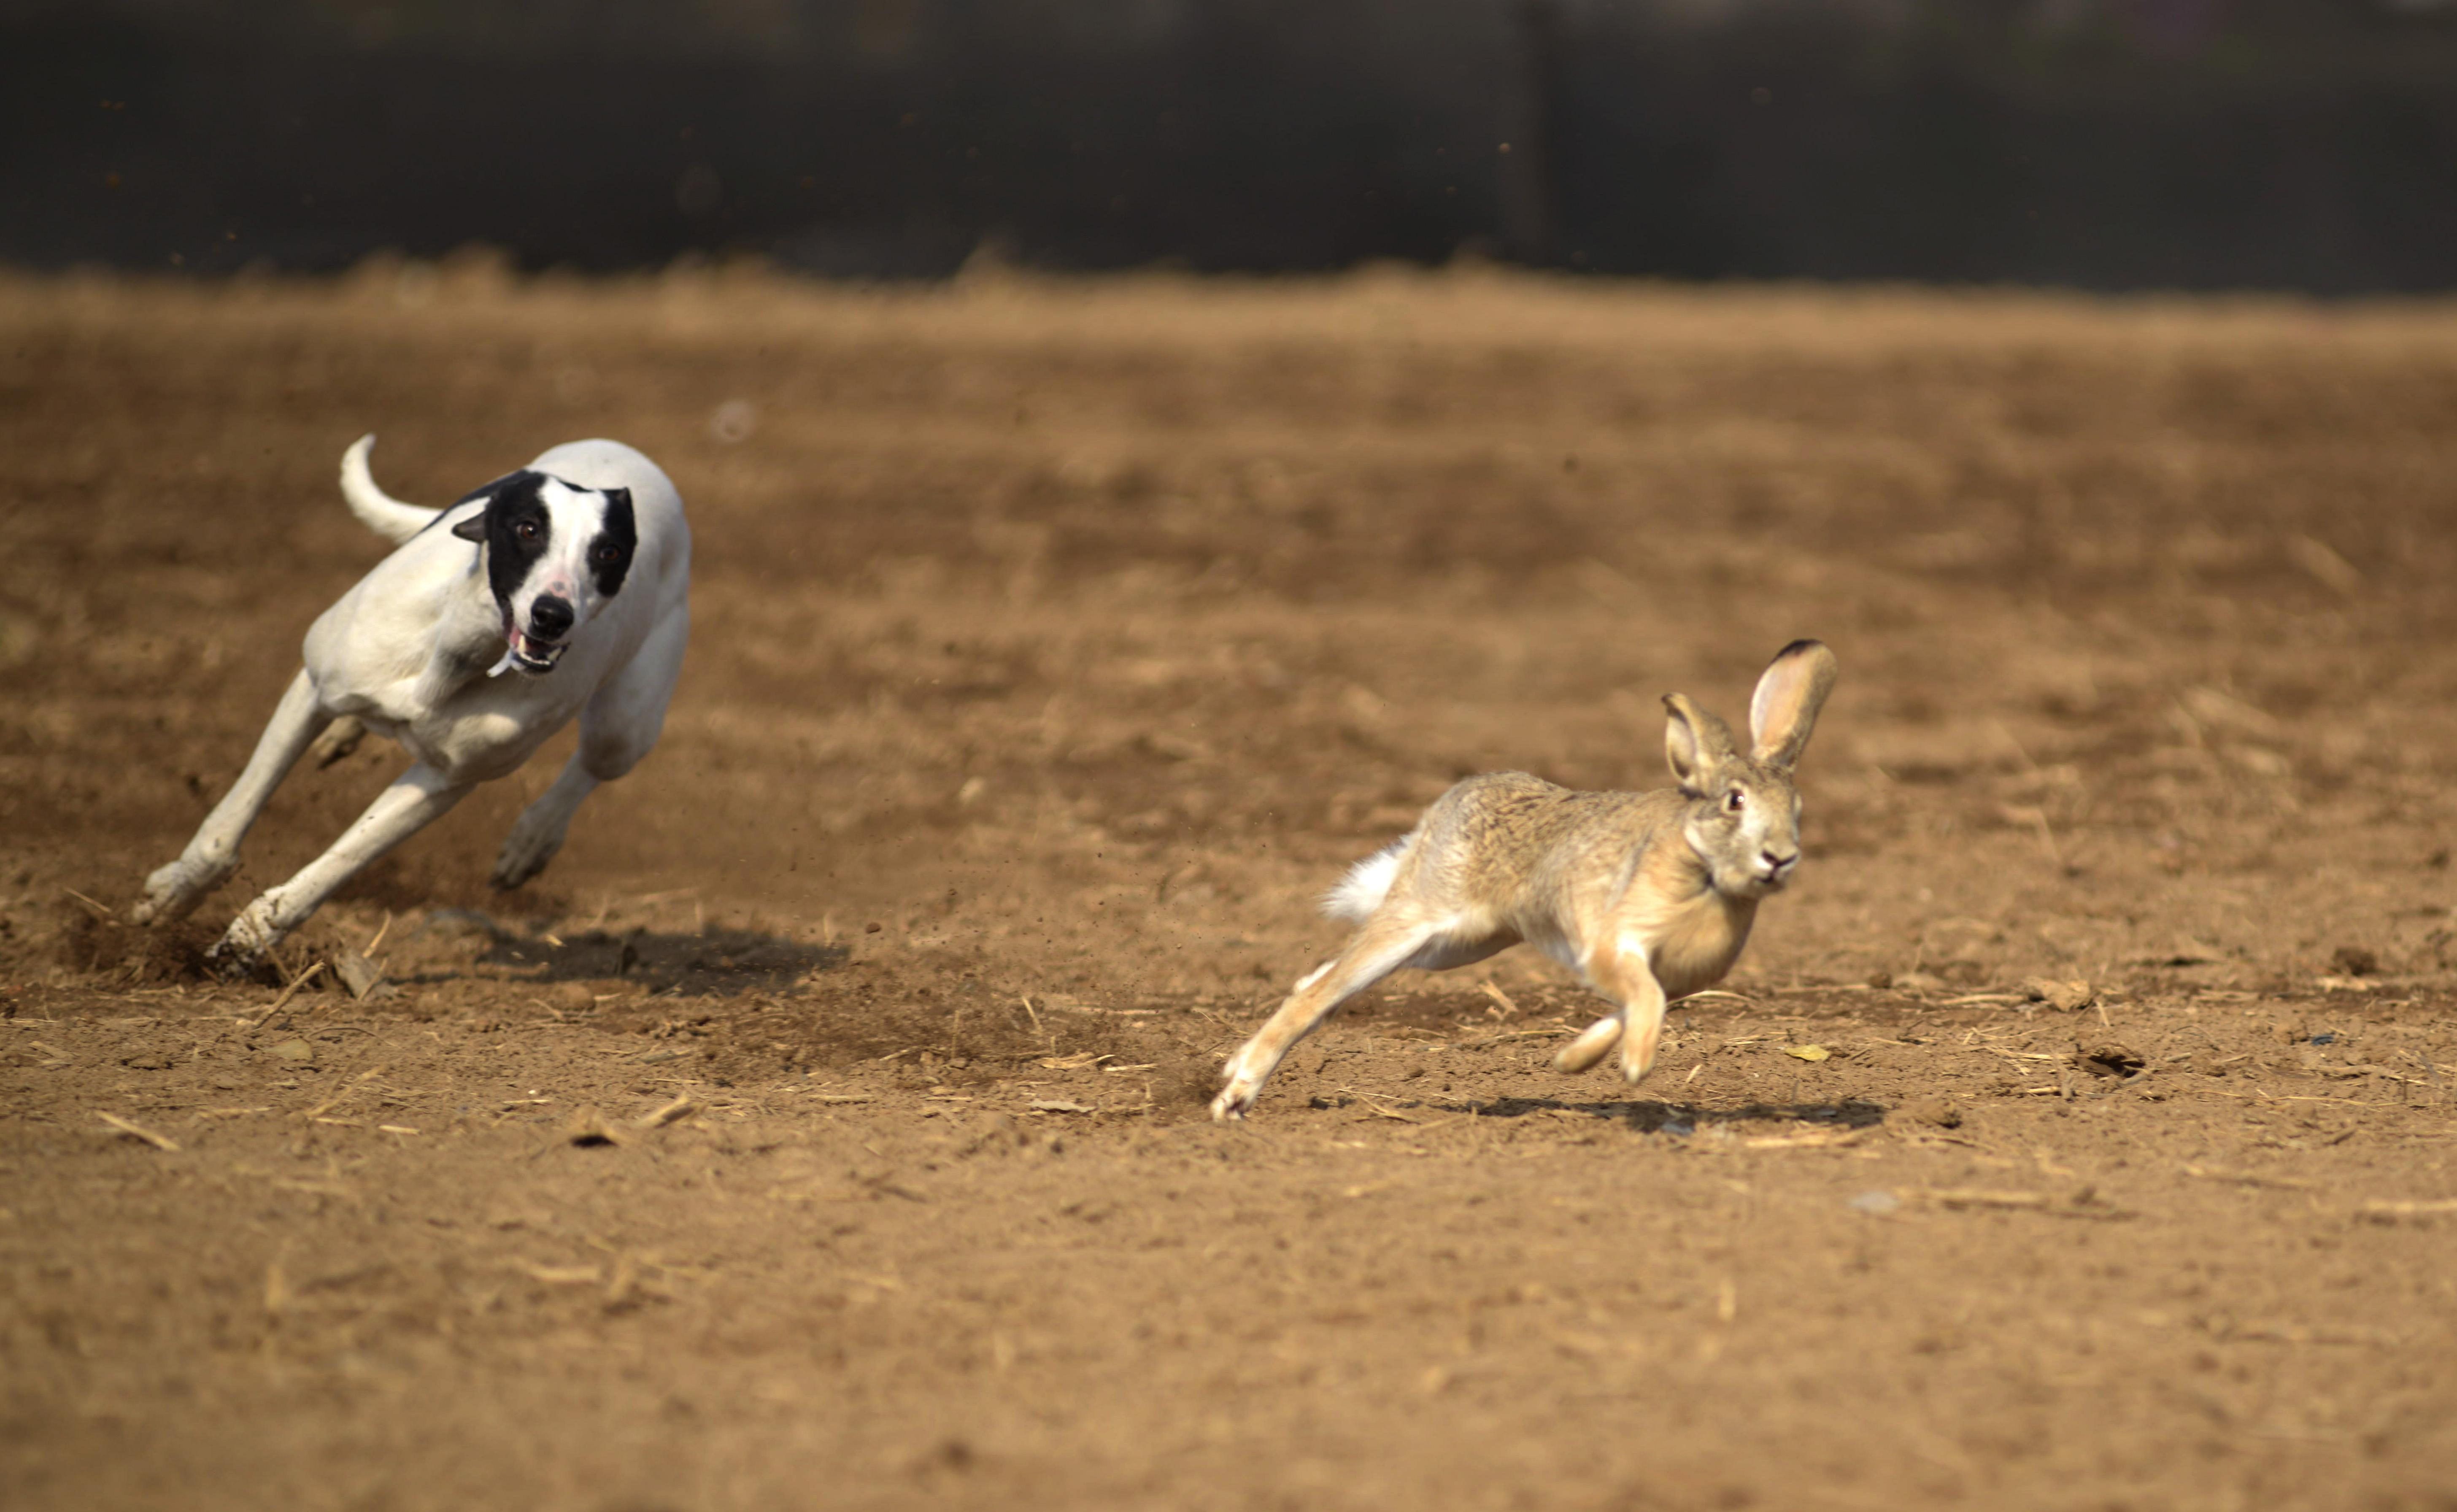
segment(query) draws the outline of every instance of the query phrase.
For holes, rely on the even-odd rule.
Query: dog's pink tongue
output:
[[[523,650],[523,635],[507,615],[503,629],[507,644],[506,653],[488,670],[487,676],[492,679],[518,669],[520,655]]]

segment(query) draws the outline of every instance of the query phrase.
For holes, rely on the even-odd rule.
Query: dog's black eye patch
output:
[[[601,528],[588,549],[588,568],[601,594],[610,598],[620,590],[633,559],[637,543],[636,524],[630,490],[619,487],[606,490],[607,503]]]
[[[540,493],[546,476],[525,468],[488,484],[458,502],[464,504],[485,498],[485,509],[453,526],[453,533],[460,538],[485,544],[490,587],[500,602],[508,604],[538,560],[545,555],[552,537],[552,516]]]
[[[522,469],[498,478],[472,490],[445,509],[445,513],[463,505],[482,501],[490,504],[499,492],[526,479],[536,479],[539,475]],[[454,536],[476,543],[486,539],[485,510],[454,524],[451,529]]]

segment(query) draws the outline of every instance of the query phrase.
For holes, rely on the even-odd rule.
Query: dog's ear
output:
[[[533,475],[526,469],[521,469],[491,481],[461,498],[451,507],[481,501],[487,507],[455,524],[450,530],[454,536],[474,543],[482,544],[485,541],[488,511],[506,490],[507,486]]]

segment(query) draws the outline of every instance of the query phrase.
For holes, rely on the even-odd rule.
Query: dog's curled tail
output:
[[[376,485],[366,461],[376,439],[371,433],[350,445],[341,461],[340,474],[341,491],[353,514],[372,530],[396,544],[404,543],[433,521],[442,511],[416,506],[389,497]]]

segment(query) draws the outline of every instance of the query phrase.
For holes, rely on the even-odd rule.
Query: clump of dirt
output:
[[[1960,1128],[1964,1124],[1965,1112],[1948,1098],[1930,1096],[1907,1101],[1892,1110],[1891,1119],[1907,1125],[1950,1129]]]
[[[2382,963],[2378,953],[2368,948],[2351,945],[2341,945],[2333,951],[2330,963],[2334,970],[2345,976],[2356,978],[2379,975],[2382,970]]]
[[[63,967],[119,985],[151,985],[213,980],[214,972],[206,954],[220,933],[187,920],[144,928],[102,916],[83,905],[64,901],[55,909],[54,957]]]
[[[763,994],[713,1004],[709,1032],[746,1054],[763,1054],[780,1067],[842,1067],[886,1059],[926,1056],[960,1069],[1012,1067],[1037,1053],[1052,1053],[1019,1005],[958,986],[919,984],[903,988],[864,981],[828,983],[789,998]]]
[[[2147,1064],[2145,1057],[2128,1046],[2112,1040],[2099,1039],[2078,1042],[2075,1050],[2075,1058],[2080,1068],[2095,1076],[2125,1078],[2139,1073]]]
[[[1350,1002],[1340,1009],[1340,1017],[1352,1023],[1375,1025],[1406,1033],[1449,1035],[1478,1030],[1493,1030],[1565,1017],[1583,1023],[1609,1010],[1610,1005],[1600,998],[1571,984],[1545,984],[1506,992],[1497,987],[1410,990],[1396,983]]]
[[[452,910],[451,922],[466,932],[483,929],[489,943],[480,962],[510,968],[540,982],[629,982],[653,992],[673,992],[683,996],[784,990],[812,973],[829,970],[848,959],[842,946],[809,943],[750,929],[712,928],[686,934],[641,928],[618,932],[595,927],[566,936],[544,931],[525,934],[508,929],[476,910]]]
[[[938,1085],[979,1087],[1080,1070],[1136,1077],[1156,1104],[1182,1109],[1206,1104],[1218,1087],[1218,1058],[1176,1011],[1050,1004],[1027,1006],[1022,996],[999,994],[971,983],[857,968],[792,993],[754,993],[733,997],[630,999],[605,1020],[613,1028],[702,1050],[716,1073],[738,1081],[779,1073],[886,1068]]]
[[[1500,1011],[1492,1000],[1458,991],[1394,991],[1385,989],[1354,1000],[1341,1007],[1340,1015],[1354,1024],[1369,1024],[1395,1030],[1445,1035],[1464,1025],[1486,1019],[1489,1012],[1497,1015]]]
[[[564,891],[543,880],[506,891],[491,886],[486,868],[463,858],[438,858],[396,852],[377,859],[342,884],[333,895],[332,902],[360,902],[403,913],[444,907],[459,907],[526,920],[547,920],[568,915],[573,903]]]

